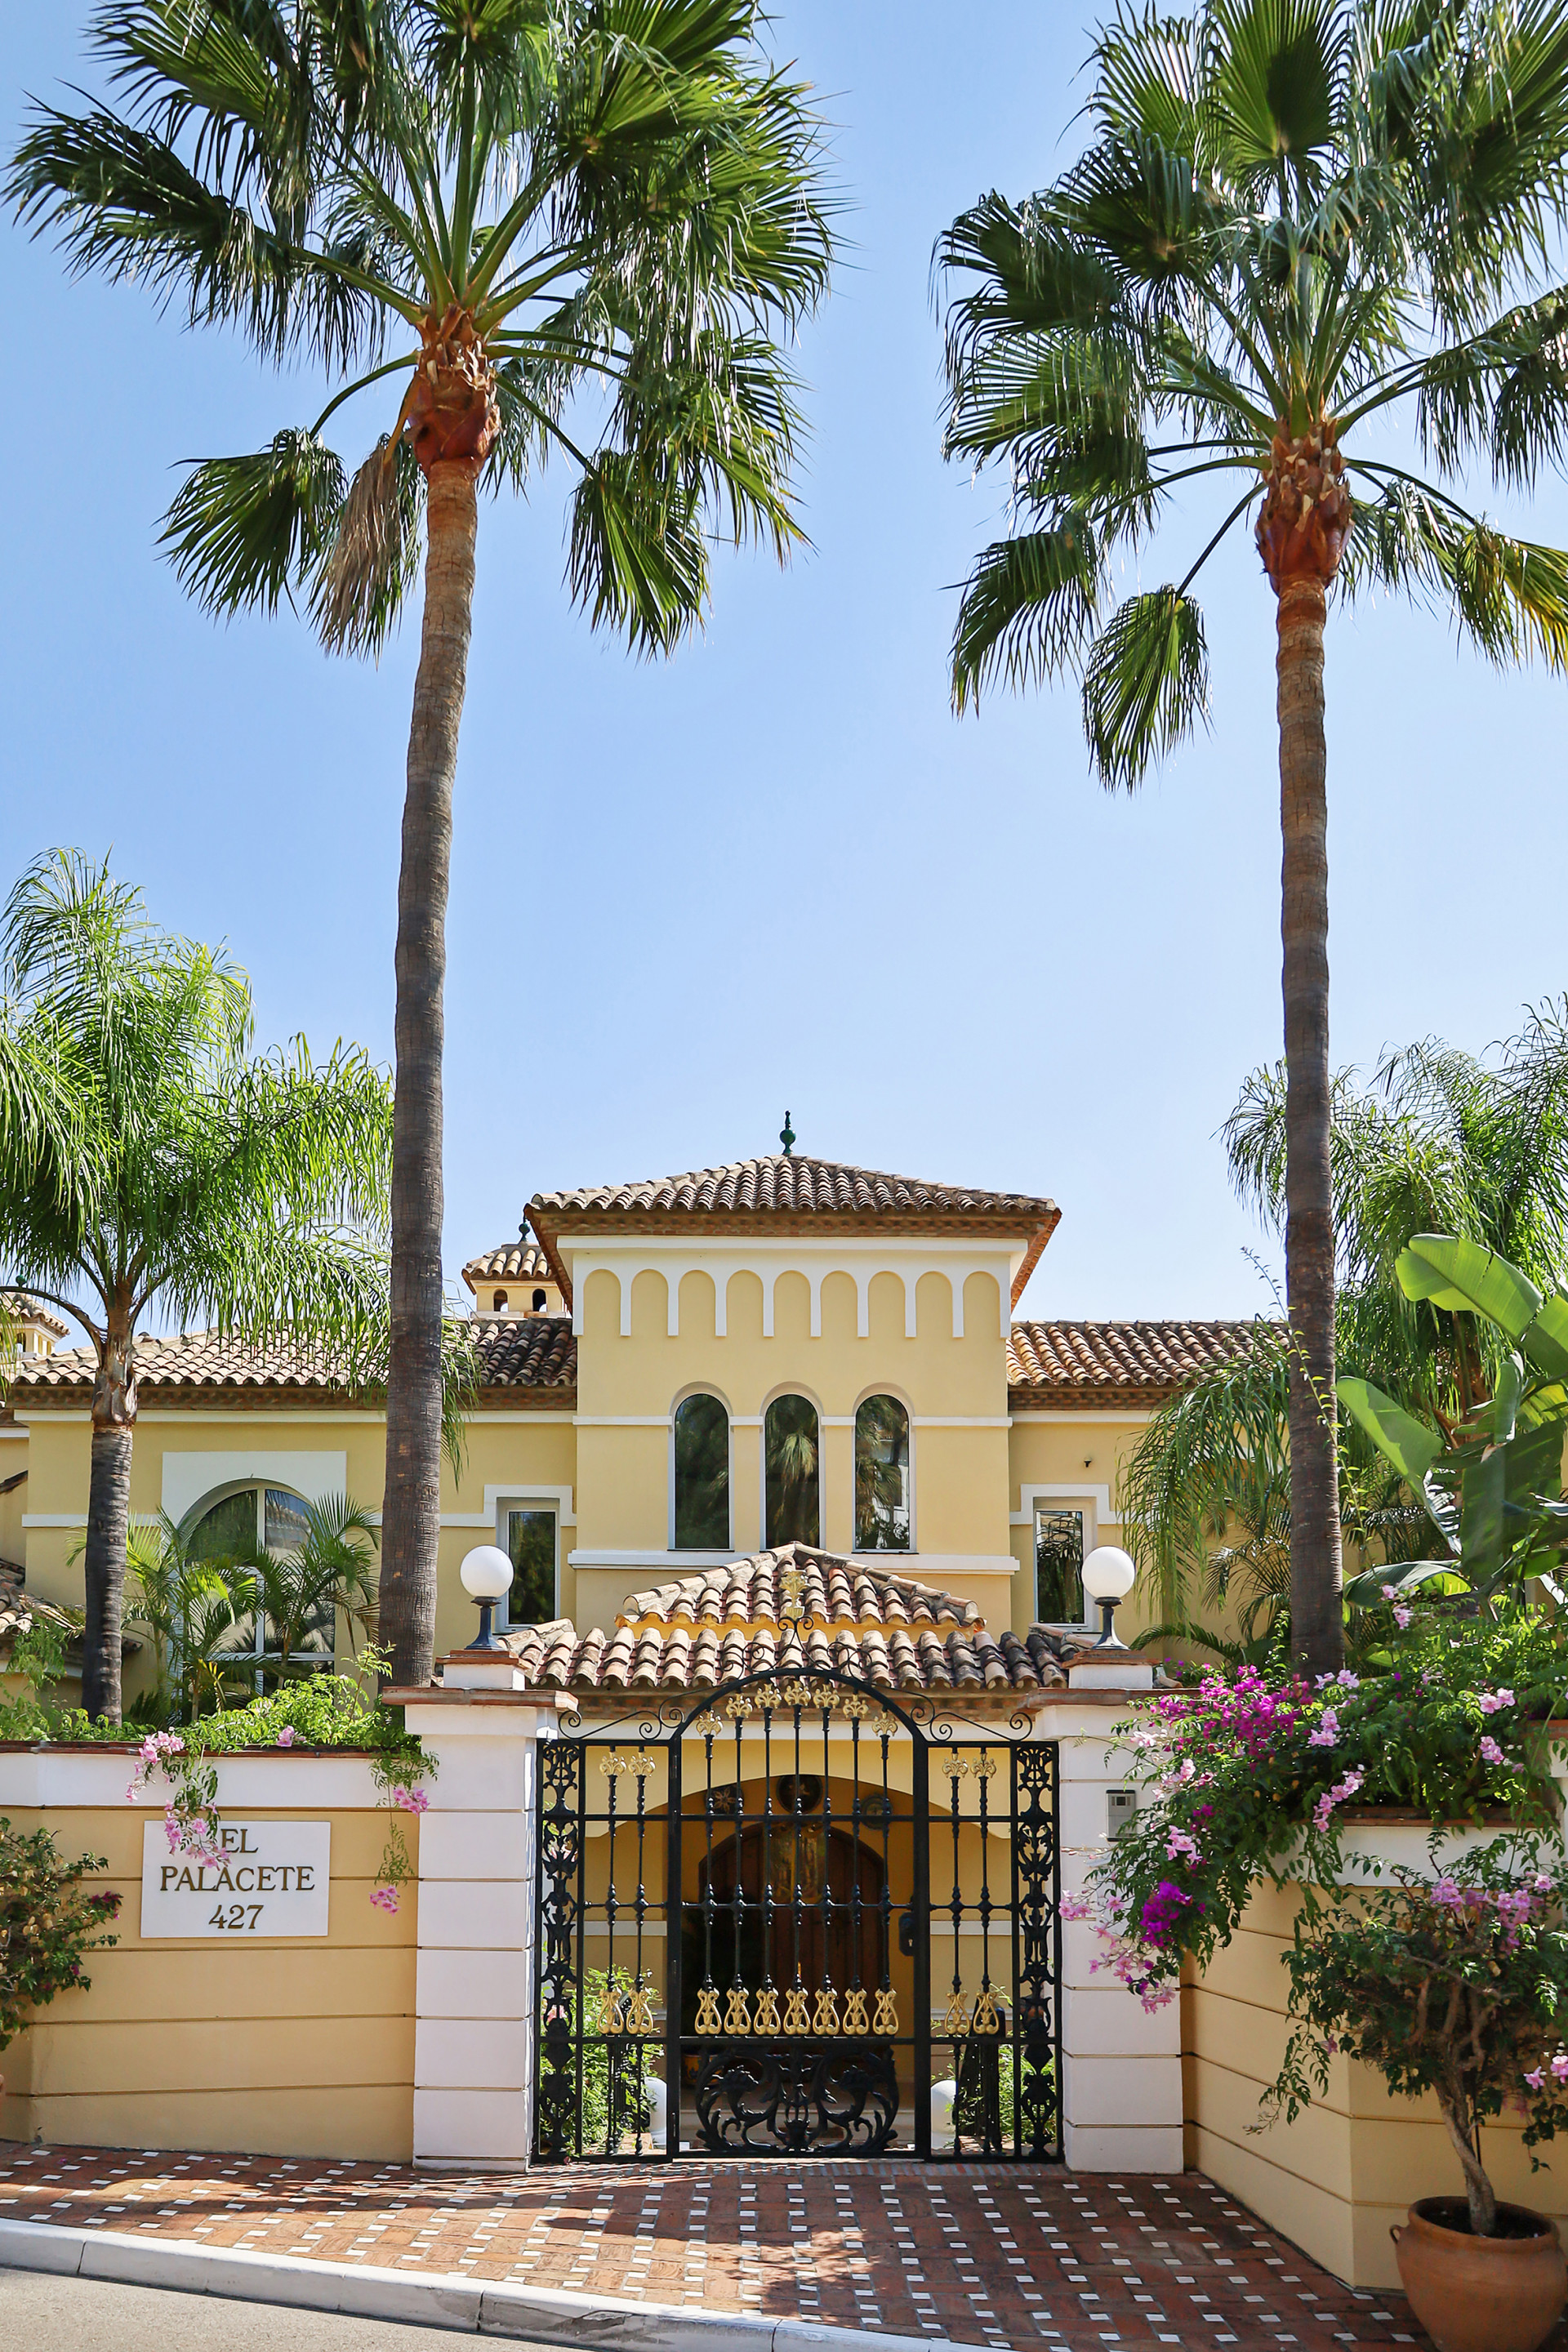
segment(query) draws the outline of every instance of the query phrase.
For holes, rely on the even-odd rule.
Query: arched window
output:
[[[726,1408],[716,1396],[700,1393],[684,1399],[674,1415],[674,1547],[678,1549],[730,1549],[731,1543],[729,1428]]]
[[[899,1400],[886,1394],[865,1399],[856,1415],[856,1551],[910,1549],[910,1428],[907,1411]]]
[[[815,1407],[804,1396],[787,1395],[773,1400],[765,1416],[765,1545],[770,1550],[793,1540],[819,1548],[821,1532],[818,1422]]]
[[[547,1303],[547,1293],[542,1288],[534,1288],[531,1297],[531,1307],[533,1312],[541,1312],[545,1309]]]
[[[492,1304],[493,1311],[499,1313],[504,1310],[507,1303],[507,1294],[505,1290],[499,1289],[494,1292]]]
[[[306,1506],[299,1496],[286,1490],[259,1484],[232,1491],[200,1511],[187,1535],[187,1554],[194,1561],[233,1562],[240,1569],[260,1546],[274,1556],[297,1554],[309,1531]],[[305,1613],[291,1629],[289,1664],[327,1672],[333,1664],[335,1610],[325,1606]],[[224,1650],[236,1657],[249,1654],[257,1657],[256,1688],[262,1688],[262,1659],[274,1670],[279,1658],[277,1631],[259,1610],[247,1612],[223,1639]]]

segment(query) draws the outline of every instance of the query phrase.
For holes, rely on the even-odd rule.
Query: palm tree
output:
[[[121,1718],[121,1636],[140,1333],[153,1312],[184,1323],[201,1317],[240,1341],[334,1350],[349,1387],[374,1375],[386,1339],[386,1259],[375,1238],[386,1213],[392,1137],[387,1080],[354,1048],[313,1064],[302,1038],[289,1051],[251,1059],[252,1006],[245,976],[220,953],[154,929],[137,891],[69,853],[44,856],[14,886],[0,923],[0,1258],[19,1286],[67,1312],[87,1333],[96,1355],[85,1571],[83,1706],[96,1720]]]
[[[282,1552],[257,1545],[237,1556],[253,1580],[255,1609],[262,1620],[264,1636],[258,1672],[275,1684],[300,1679],[331,1663],[336,1617],[342,1611],[368,1641],[376,1630],[376,1581],[373,1567],[377,1537],[374,1520],[365,1509],[340,1495],[302,1506],[300,1541]]]
[[[1568,999],[1529,1011],[1520,1029],[1483,1059],[1432,1037],[1385,1054],[1367,1084],[1349,1068],[1331,1076],[1330,1154],[1338,1266],[1336,1356],[1341,1370],[1375,1384],[1436,1422],[1450,1445],[1490,1389],[1500,1365],[1498,1335],[1481,1318],[1408,1297],[1397,1275],[1398,1258],[1417,1234],[1454,1233],[1517,1265],[1546,1293],[1568,1286]],[[1209,1602],[1283,1603],[1289,1581],[1279,1570],[1291,1531],[1289,1351],[1277,1325],[1258,1323],[1250,1344],[1157,1408],[1123,1468],[1118,1496],[1126,1525],[1160,1592],[1164,1633],[1203,1638],[1191,1612],[1194,1582]],[[1427,1515],[1352,1425],[1342,1424],[1339,1466],[1341,1513],[1358,1545],[1388,1564],[1421,1557],[1429,1546]],[[1288,1074],[1278,1065],[1249,1076],[1224,1129],[1232,1183],[1278,1231],[1287,1221]]]
[[[392,1299],[381,1612],[397,1681],[424,1682],[432,1668],[440,1436],[443,984],[452,794],[470,632],[479,490],[523,489],[552,456],[573,476],[568,572],[573,598],[645,652],[668,650],[706,609],[710,531],[766,539],[782,559],[799,534],[789,489],[798,409],[779,343],[825,291],[830,252],[816,124],[800,87],[769,67],[756,47],[756,0],[117,0],[94,18],[91,37],[127,110],[38,110],[15,160],[8,192],[25,217],[58,231],[75,266],[143,279],[197,320],[237,327],[268,362],[303,355],[325,369],[333,391],[311,425],[280,431],[262,452],[197,464],[171,505],[163,537],[182,582],[214,613],[300,599],[331,649],[376,653],[415,580],[421,511],[426,538],[422,642],[409,740],[397,921]],[[339,407],[370,384],[380,387],[385,425],[351,482],[321,435]]]
[[[1461,500],[1463,469],[1478,457],[1516,488],[1568,448],[1568,299],[1551,277],[1568,184],[1568,9],[1558,0],[1208,0],[1187,18],[1121,11],[1094,42],[1089,145],[1062,179],[1021,205],[987,194],[940,240],[939,263],[966,282],[949,312],[947,453],[974,464],[1008,463],[1017,528],[978,558],[963,594],[953,645],[953,698],[962,710],[997,677],[1018,687],[1069,670],[1080,674],[1087,739],[1102,782],[1129,788],[1207,711],[1205,631],[1192,581],[1246,516],[1277,602],[1289,1329],[1292,1621],[1300,1655],[1321,1672],[1342,1657],[1341,1550],[1334,1466],[1334,1245],[1331,1162],[1323,645],[1328,602],[1383,588],[1447,605],[1459,631],[1500,666],[1537,654],[1559,669],[1568,661],[1568,558],[1497,530]],[[1228,481],[1236,499],[1180,581],[1113,600],[1112,567],[1136,559],[1180,491]]]
[[[197,1557],[188,1536],[165,1512],[153,1520],[132,1520],[128,1527],[126,1620],[148,1633],[152,1646],[154,1680],[151,1690],[138,1695],[130,1718],[164,1725],[180,1707],[194,1720],[201,1714],[204,1693],[221,1710],[226,1696],[241,1699],[252,1696],[239,1678],[231,1640],[254,1608],[255,1583],[247,1570],[229,1559]]]

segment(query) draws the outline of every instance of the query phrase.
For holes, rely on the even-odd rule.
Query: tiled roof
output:
[[[498,1246],[469,1260],[462,1268],[462,1277],[476,1293],[479,1284],[496,1281],[550,1281],[554,1279],[542,1249],[525,1234],[516,1241]]]
[[[61,1338],[68,1336],[70,1327],[50,1308],[24,1290],[0,1288],[0,1303],[14,1320],[24,1321],[38,1326]]]
[[[837,1628],[977,1626],[984,1621],[974,1604],[882,1568],[792,1543],[771,1551],[708,1569],[629,1597],[617,1618],[617,1626],[780,1626],[786,1592],[780,1580],[785,1572],[798,1570],[806,1579],[798,1597],[808,1614]]]
[[[83,1634],[78,1618],[65,1609],[35,1594],[29,1596],[24,1589],[25,1570],[19,1564],[0,1559],[0,1664],[9,1658],[15,1643],[39,1620],[49,1624],[64,1636],[68,1657],[79,1665]],[[136,1655],[143,1645],[135,1636],[121,1634],[122,1655]]]
[[[1055,1204],[1047,1199],[949,1186],[808,1157],[772,1155],[724,1166],[625,1184],[535,1195],[529,1204],[531,1222],[537,1209],[552,1223],[568,1216],[603,1212],[636,1215],[872,1215],[891,1218],[985,1218],[1030,1226],[1059,1216]]]
[[[138,1390],[322,1392],[342,1388],[342,1370],[321,1350],[250,1349],[216,1333],[201,1332],[164,1337],[142,1337],[136,1344]],[[568,1316],[555,1315],[508,1319],[478,1318],[471,1327],[481,1386],[573,1391],[576,1376],[576,1347]],[[96,1368],[92,1350],[82,1348],[21,1362],[9,1381],[12,1399],[36,1390],[90,1390]]]
[[[947,1185],[804,1156],[770,1155],[719,1167],[622,1184],[534,1195],[528,1204],[528,1219],[543,1245],[554,1276],[570,1297],[570,1281],[556,1247],[560,1235],[574,1227],[631,1232],[689,1229],[693,1222],[721,1221],[731,1231],[805,1230],[830,1220],[856,1230],[1010,1235],[1026,1238],[1028,1245],[1012,1289],[1016,1302],[1061,1215],[1047,1198]]]
[[[1197,1375],[1245,1354],[1272,1327],[1256,1321],[1014,1322],[1008,1346],[1009,1401],[1015,1407],[1156,1403]]]
[[[1066,1684],[1066,1675],[1047,1633],[1037,1625],[1023,1639],[1008,1630],[994,1637],[981,1625],[940,1635],[934,1629],[895,1627],[859,1633],[811,1632],[802,1641],[764,1629],[748,1634],[734,1629],[618,1625],[581,1634],[568,1620],[510,1630],[503,1637],[531,1688],[584,1693],[698,1693],[756,1673],[791,1674],[836,1668],[894,1694],[957,1692],[1004,1696]]]

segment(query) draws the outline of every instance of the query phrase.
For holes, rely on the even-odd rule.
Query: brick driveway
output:
[[[202,2244],[567,2289],[585,2295],[767,2315],[1007,2347],[1100,2352],[1112,2346],[1318,2347],[1426,2343],[1400,2299],[1347,2291],[1198,2174],[1121,2180],[979,2162],[931,2168],[897,2161],[794,2163],[731,2160],[542,2168],[530,2174],[416,2171],[402,2166],[0,2145],[0,2215]]]

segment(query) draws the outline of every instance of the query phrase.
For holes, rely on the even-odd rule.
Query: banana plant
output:
[[[1494,1367],[1490,1394],[1466,1414],[1453,1443],[1368,1381],[1346,1377],[1335,1382],[1339,1402],[1425,1505],[1443,1549],[1427,1560],[1365,1571],[1346,1586],[1347,1599],[1365,1606],[1392,1584],[1397,1594],[1443,1578],[1484,1600],[1538,1577],[1558,1601],[1565,1598],[1556,1579],[1568,1537],[1568,1505],[1563,1495],[1563,1455],[1568,1431],[1568,1296],[1544,1295],[1513,1265],[1482,1244],[1461,1236],[1416,1235],[1396,1260],[1395,1275],[1407,1298],[1474,1319]]]

